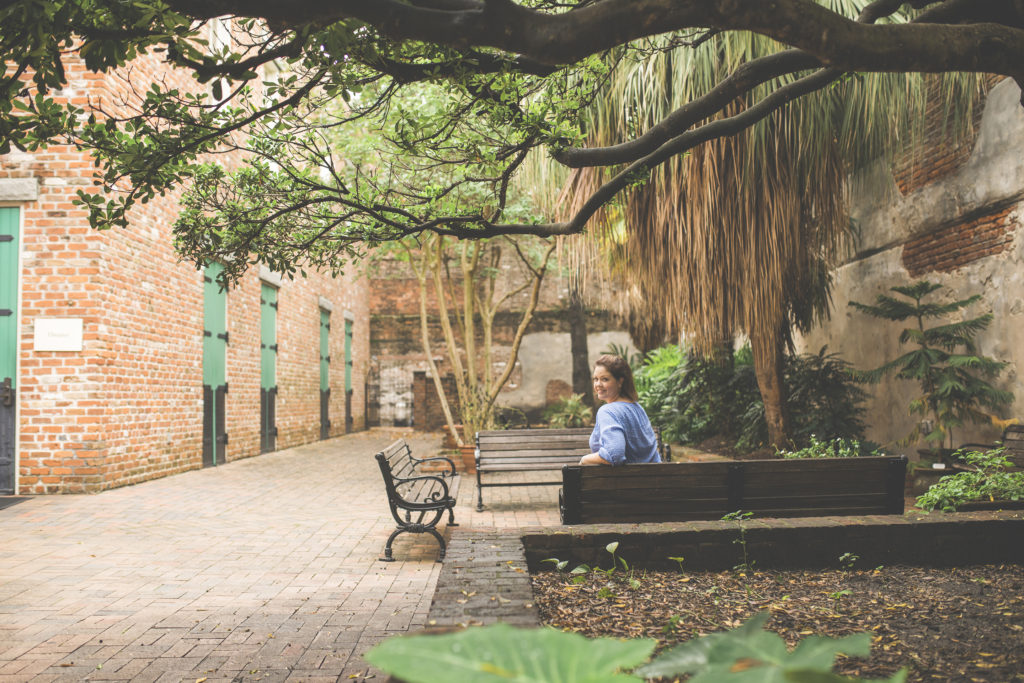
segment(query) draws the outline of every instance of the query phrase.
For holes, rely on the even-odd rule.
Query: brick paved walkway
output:
[[[374,430],[93,495],[42,496],[0,511],[0,683],[28,681],[341,681],[385,678],[362,662],[361,654],[385,637],[423,627],[439,573],[436,542],[428,536],[403,534],[394,544],[396,563],[379,562],[385,540],[393,528],[373,454],[399,435],[406,435],[416,454],[437,450],[441,436]],[[531,526],[557,524],[557,486],[487,489],[488,510],[477,514],[473,505],[474,481],[465,477],[455,520],[465,527]]]

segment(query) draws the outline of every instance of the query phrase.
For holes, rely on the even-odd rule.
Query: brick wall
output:
[[[436,389],[433,378],[424,371],[413,372],[413,423],[417,430],[431,431],[440,429],[445,425],[446,421]],[[446,395],[452,402],[449,406],[453,414],[453,419],[457,425],[461,422],[456,397],[457,396],[454,377],[452,374],[443,374],[442,383]]]
[[[903,265],[911,277],[916,278],[931,272],[949,273],[982,258],[1001,253],[1009,249],[1013,242],[1014,227],[1008,219],[1017,206],[1011,206],[989,211],[983,215],[913,237],[904,244],[901,257]]]
[[[39,199],[20,204],[23,222],[19,354],[18,493],[94,492],[202,466],[202,383],[203,279],[193,265],[180,263],[172,247],[171,227],[178,211],[176,192],[132,210],[129,228],[98,232],[88,227],[86,212],[71,205],[77,188],[92,186],[92,161],[73,147],[53,146],[33,154],[15,153],[0,157],[0,178],[39,178]],[[332,436],[345,431],[344,311],[354,317],[353,360],[354,428],[363,428],[364,386],[369,360],[368,290],[364,281],[348,276],[334,280],[329,274],[311,273],[310,278],[281,282],[278,312],[278,449],[319,439],[319,297],[333,303],[330,353],[335,362],[330,369]],[[260,325],[260,281],[255,268],[227,296],[228,349],[227,456],[228,461],[259,453]],[[75,57],[68,57],[69,86],[62,95],[79,105],[97,101],[115,109],[129,94],[124,79],[87,73]],[[84,334],[82,352],[38,352],[33,349],[34,320],[41,317],[82,318]],[[183,88],[194,87],[188,74],[168,72],[152,55],[132,64],[132,82],[137,86],[158,75]]]
[[[953,143],[950,139],[949,129],[952,122],[946,120],[946,106],[935,92],[931,92],[927,105],[927,119],[919,138],[912,140],[909,149],[895,156],[893,167],[894,180],[901,193],[907,195],[941,179],[959,169],[969,158],[976,141],[983,112],[983,104],[979,103],[972,110],[971,129],[962,137]],[[1000,81],[1002,77],[987,77],[982,85],[984,93]]]

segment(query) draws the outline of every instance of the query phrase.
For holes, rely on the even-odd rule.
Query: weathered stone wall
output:
[[[517,363],[509,382],[498,398],[499,406],[516,408],[535,416],[554,399],[566,396],[572,384],[572,362],[567,308],[568,282],[554,271],[546,276],[541,289],[538,308],[523,338]],[[409,373],[428,370],[422,349],[419,309],[419,286],[406,264],[398,261],[384,261],[375,265],[371,291],[371,354],[382,366],[399,363],[408,367]],[[587,307],[588,350],[591,362],[612,343],[633,349],[629,336],[616,316],[600,306],[606,300],[598,282],[589,291],[590,303]],[[502,373],[509,357],[516,330],[527,302],[526,293],[520,293],[496,316],[492,342],[492,357],[495,373]],[[428,327],[433,353],[443,376],[450,371],[441,325],[436,315],[437,305],[432,285],[428,289],[428,308],[432,317]],[[503,287],[522,278],[522,273],[511,267],[505,270]],[[416,427],[432,428],[437,425],[436,411],[428,411],[432,418]],[[394,413],[388,405],[381,405],[381,415]],[[461,289],[456,281],[455,298],[461,297]],[[455,312],[450,310],[453,326],[456,326]],[[381,401],[405,399],[395,398],[389,399],[382,393]],[[483,338],[477,338],[478,348],[482,348]]]
[[[980,293],[982,301],[964,312],[971,317],[990,310],[995,317],[990,327],[978,336],[982,353],[1010,363],[998,381],[998,387],[1013,392],[1017,399],[1005,417],[1024,418],[1024,229],[1024,114],[1017,85],[1007,79],[993,88],[985,104],[970,154],[941,148],[917,157],[918,169],[912,183],[904,174],[898,184],[892,171],[879,165],[854,181],[854,216],[862,236],[854,254],[836,271],[831,320],[801,339],[802,348],[815,351],[825,344],[861,369],[874,368],[906,351],[896,340],[902,325],[873,318],[847,306],[851,299],[868,304],[891,287],[925,279],[945,285],[950,297],[963,298]],[[867,438],[887,444],[909,433],[917,419],[907,414],[907,403],[918,394],[916,383],[889,378],[869,389]],[[954,433],[955,444],[998,438],[1000,430],[993,426],[971,426]],[[929,162],[942,172],[928,172]],[[916,448],[904,448],[913,458]]]

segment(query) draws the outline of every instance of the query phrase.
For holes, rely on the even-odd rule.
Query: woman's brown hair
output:
[[[619,395],[633,402],[638,402],[638,395],[635,386],[632,371],[626,360],[619,356],[608,354],[600,356],[596,361],[594,365],[604,367],[620,384]]]

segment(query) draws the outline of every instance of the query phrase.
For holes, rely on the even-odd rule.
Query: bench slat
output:
[[[552,467],[539,463],[531,464],[525,463],[523,464],[510,464],[490,469],[486,467],[478,467],[478,471],[486,473],[511,472],[538,471],[543,471],[554,472],[561,468]]]

